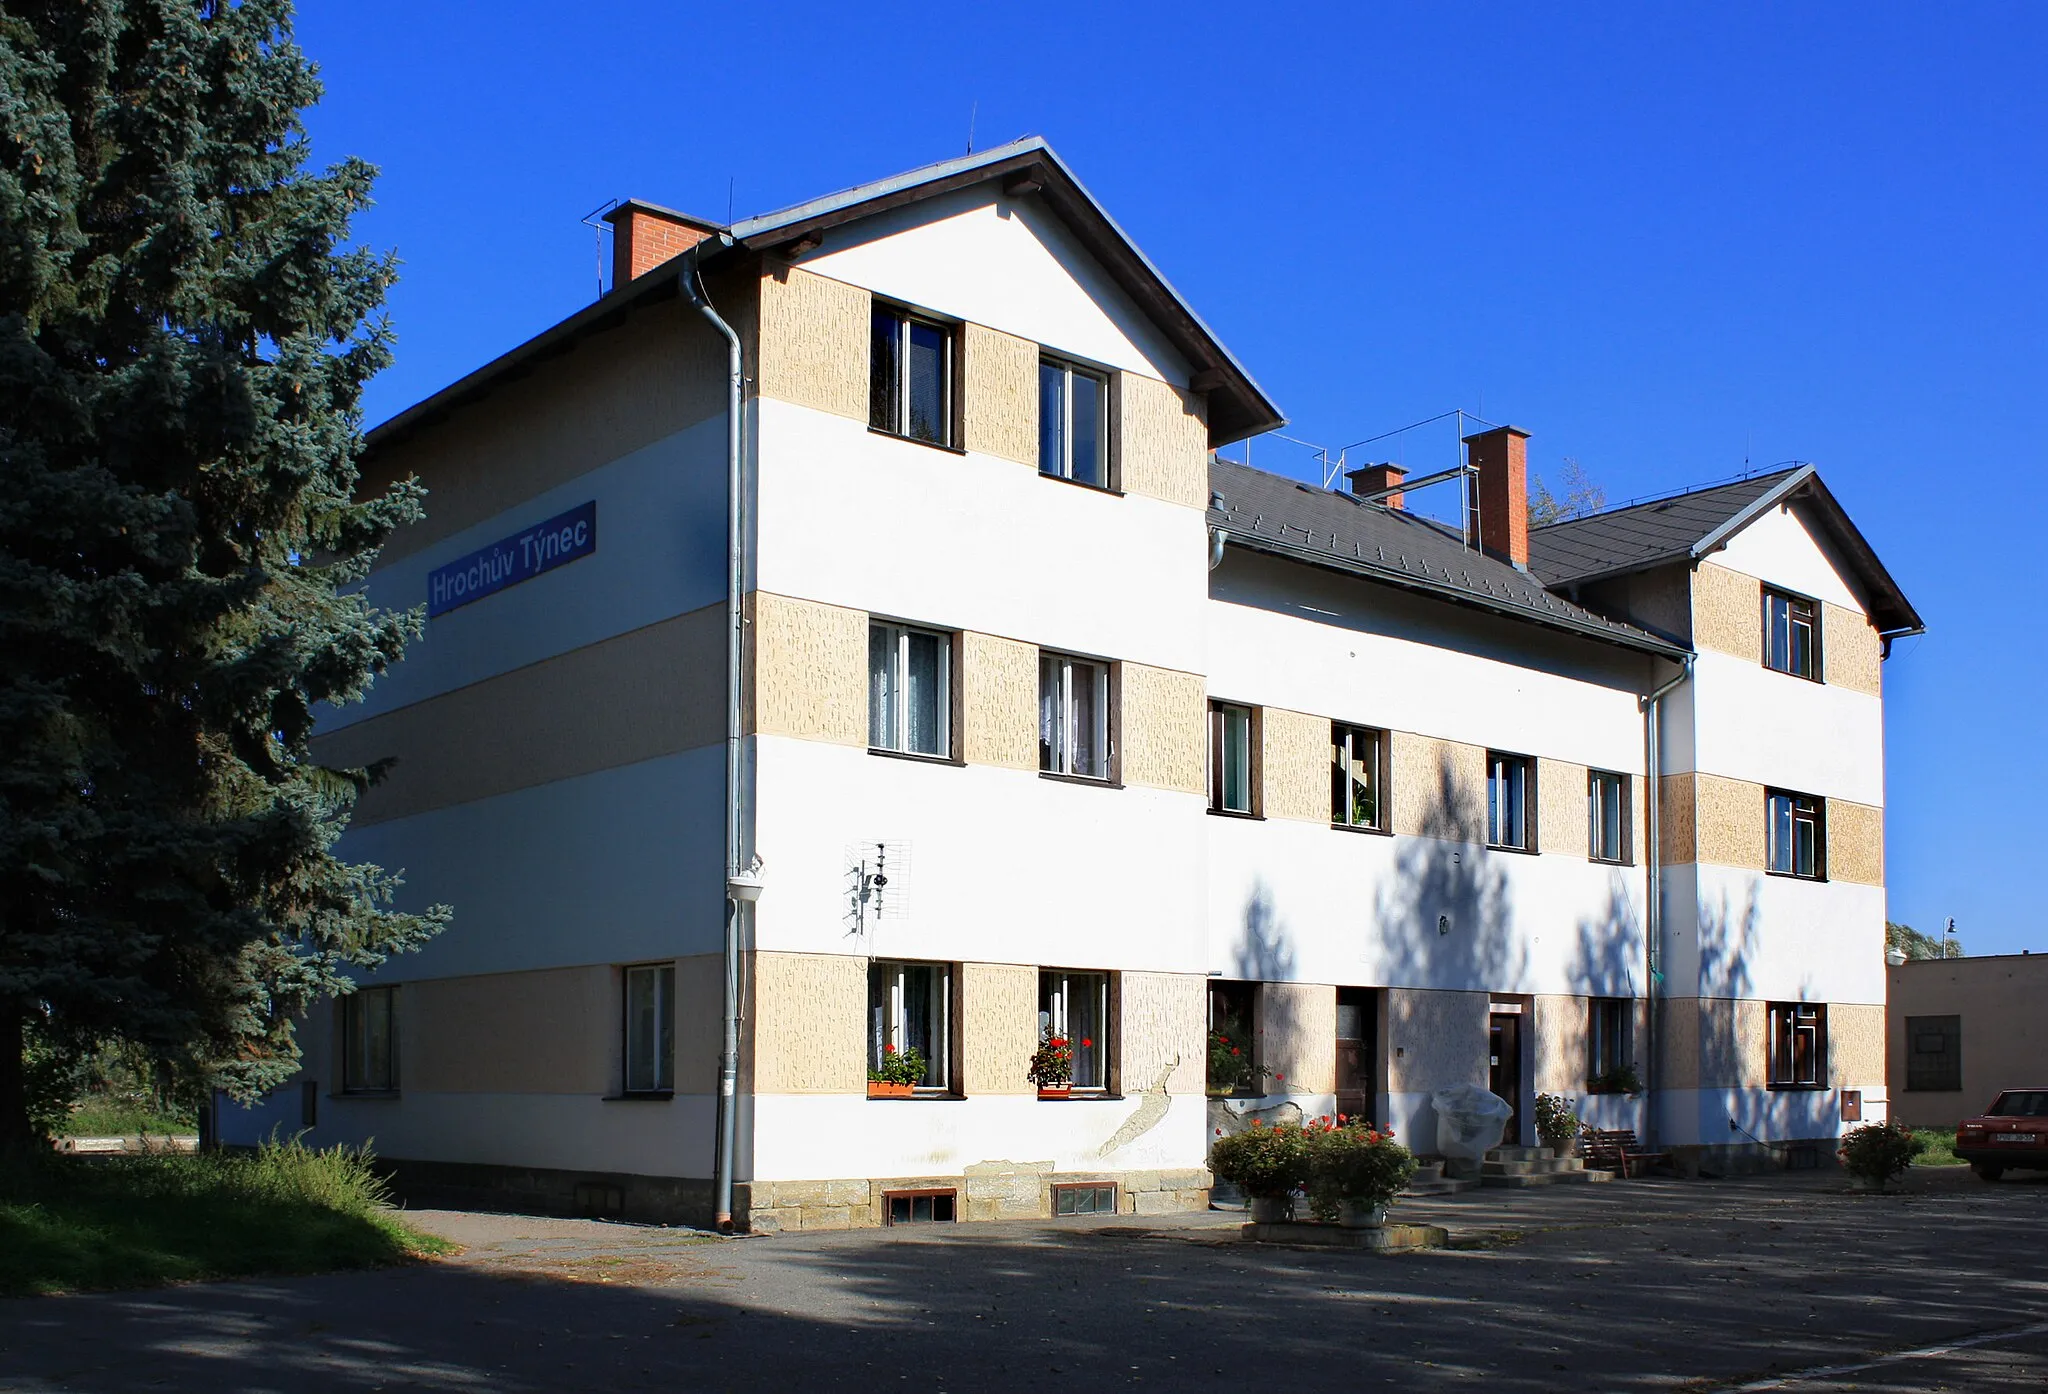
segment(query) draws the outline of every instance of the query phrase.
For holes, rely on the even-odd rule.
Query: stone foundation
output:
[[[886,1220],[885,1196],[888,1192],[954,1190],[959,1221],[979,1221],[1052,1217],[1054,1185],[1114,1183],[1119,1214],[1152,1215],[1207,1209],[1212,1176],[1204,1169],[1085,1172],[1058,1172],[1050,1162],[993,1161],[969,1165],[961,1175],[803,1181],[758,1181],[746,1185],[745,1224],[756,1233],[880,1227]]]

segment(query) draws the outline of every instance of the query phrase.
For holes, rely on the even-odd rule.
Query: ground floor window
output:
[[[396,1036],[396,989],[391,987],[359,987],[343,999],[343,1091],[349,1093],[394,1092],[398,1087]]]
[[[1256,983],[1213,980],[1208,987],[1208,1028],[1207,1093],[1220,1096],[1257,1092],[1258,1077],[1253,1030]]]
[[[1622,1092],[1635,1080],[1630,1045],[1630,1028],[1633,1003],[1627,998],[1594,998],[1589,1001],[1587,1075],[1589,1088],[1597,1092]]]
[[[624,1091],[629,1094],[660,1093],[673,1091],[675,969],[673,963],[627,967],[624,971]]]
[[[1826,1008],[1824,1004],[1796,1003],[1774,1003],[1769,1005],[1769,1082],[1772,1087],[1793,1088],[1822,1086],[1826,1077]]]
[[[1962,1088],[1961,1067],[1960,1015],[1910,1016],[1905,1018],[1907,1055],[1905,1088],[1910,1091],[1958,1091]]]
[[[939,963],[876,961],[870,967],[870,986],[868,1044],[870,1072],[883,1070],[891,1061],[922,1060],[924,1070],[910,1081],[918,1089],[943,1090],[951,1085],[950,1050],[953,997],[951,965]]]
[[[1039,1010],[1040,1039],[1056,1035],[1069,1041],[1072,1052],[1072,1087],[1076,1090],[1107,1090],[1110,1016],[1109,993],[1110,978],[1108,974],[1048,969],[1041,972]]]

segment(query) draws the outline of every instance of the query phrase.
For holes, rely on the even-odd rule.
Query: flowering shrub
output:
[[[1408,1148],[1396,1141],[1392,1128],[1376,1128],[1368,1120],[1348,1118],[1340,1113],[1335,1119],[1319,1118],[1304,1128],[1310,1151],[1309,1193],[1312,1211],[1319,1220],[1336,1219],[1341,1202],[1350,1201],[1380,1207],[1392,1202],[1413,1177],[1417,1165]]]
[[[1852,1176],[1864,1179],[1879,1189],[1906,1171],[1926,1144],[1907,1128],[1890,1122],[1865,1124],[1844,1134],[1837,1155]]]
[[[1218,1139],[1211,1148],[1210,1167],[1217,1176],[1240,1187],[1249,1197],[1264,1199],[1287,1197],[1309,1180],[1312,1164],[1312,1144],[1306,1130],[1299,1124],[1267,1125],[1256,1118],[1245,1131]]]
[[[1070,1086],[1073,1072],[1073,1048],[1066,1036],[1047,1036],[1032,1056],[1027,1073],[1029,1080],[1040,1088],[1057,1088]],[[1084,1040],[1084,1046],[1092,1046],[1092,1041]]]
[[[1251,1041],[1248,1036],[1234,1030],[1217,1029],[1209,1033],[1207,1084],[1210,1092],[1220,1094],[1235,1093],[1259,1082],[1270,1073],[1253,1062]]]
[[[1571,1108],[1572,1098],[1558,1094],[1542,1093],[1537,1096],[1535,1114],[1536,1128],[1542,1143],[1561,1156],[1573,1150],[1583,1125]]]
[[[884,1045],[881,1066],[869,1070],[868,1077],[871,1082],[904,1085],[922,1084],[928,1068],[925,1057],[915,1047],[900,1053],[894,1045]]]

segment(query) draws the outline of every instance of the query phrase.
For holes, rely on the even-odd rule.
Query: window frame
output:
[[[1778,587],[1765,585],[1761,589],[1762,619],[1762,664],[1766,669],[1817,683],[1824,683],[1823,640],[1822,625],[1824,610],[1820,600]],[[1778,607],[1783,607],[1786,618],[1786,663],[1783,667],[1774,661],[1774,628]],[[1807,628],[1806,667],[1804,671],[1793,665],[1795,631],[1802,622]]]
[[[1119,492],[1115,473],[1116,455],[1112,425],[1114,409],[1113,375],[1109,370],[1048,352],[1041,352],[1039,360],[1039,442],[1037,463],[1040,476],[1109,493]],[[1094,383],[1098,390],[1099,415],[1097,463],[1101,481],[1078,478],[1074,470],[1072,416],[1073,386],[1076,378]],[[1061,409],[1064,417],[1060,436],[1062,457],[1058,469],[1046,469],[1044,423],[1046,393],[1044,374],[1049,369],[1062,374]]]
[[[1333,720],[1331,735],[1332,759],[1331,782],[1331,821],[1333,827],[1358,832],[1386,833],[1390,831],[1388,799],[1389,734],[1385,729]],[[1374,815],[1373,820],[1362,822],[1339,816],[1355,806],[1346,795],[1350,792],[1352,737],[1370,737],[1374,748],[1371,762]]]
[[[1115,783],[1114,665],[1106,660],[1065,652],[1040,649],[1039,716],[1040,777],[1109,785]],[[1074,666],[1083,665],[1098,670],[1094,682],[1097,718],[1094,733],[1100,766],[1099,772],[1073,769],[1074,730]],[[1048,665],[1057,665],[1057,691],[1053,700],[1058,739],[1050,743],[1046,740]]]
[[[880,434],[961,454],[960,363],[959,324],[876,297],[871,305],[869,385],[869,430]],[[919,326],[936,331],[942,339],[940,437],[934,439],[909,431],[911,376],[905,369],[909,359],[911,330]],[[893,320],[895,379],[893,394],[886,413],[878,410],[875,347],[881,336],[880,320]]]
[[[944,762],[955,760],[953,704],[955,689],[954,663],[958,648],[955,632],[871,616],[868,677],[868,748],[870,753]],[[934,638],[941,645],[937,667],[939,689],[937,718],[939,731],[938,750],[926,751],[909,748],[907,744],[887,745],[876,743],[874,637],[878,631],[891,636],[891,651],[897,674],[895,719],[899,733],[906,738],[909,730],[908,687],[901,675],[907,671],[909,643],[912,637]]]
[[[1955,1093],[1962,1091],[1963,1047],[1961,1013],[1904,1016],[1905,1052],[1904,1089],[1909,1092]],[[1928,1083],[1928,1067],[1915,1064],[1926,1057],[1918,1048],[1919,1035],[1931,1029],[1941,1031],[1946,1045],[1939,1057],[1942,1065],[1941,1083]],[[1939,1023],[1931,1028],[1925,1023]]]
[[[1827,850],[1826,801],[1823,797],[1768,787],[1765,791],[1766,819],[1765,873],[1769,875],[1822,883],[1827,880]],[[1778,867],[1778,805],[1781,800],[1788,803],[1790,842],[1790,865],[1784,869]],[[1803,821],[1812,827],[1812,861],[1809,868],[1801,870],[1798,864],[1798,831]]]
[[[1588,999],[1587,1034],[1587,1093],[1610,1093],[1619,1091],[1607,1086],[1596,1087],[1595,1082],[1605,1079],[1621,1069],[1633,1066],[1634,999],[1615,997],[1593,997]]]
[[[400,1088],[398,1013],[398,990],[396,985],[366,986],[359,985],[341,999],[342,1050],[340,1092],[345,1095],[368,1096],[396,1095]],[[360,1017],[372,1002],[383,1002],[384,1076],[382,1082],[363,1081],[358,1074],[358,1044],[362,1027]]]
[[[1538,852],[1536,821],[1529,815],[1537,806],[1537,763],[1534,758],[1510,752],[1488,749],[1487,754],[1487,808],[1486,845],[1488,849],[1533,854]],[[1521,773],[1518,818],[1521,841],[1505,841],[1496,836],[1502,829],[1496,792],[1499,782],[1498,772],[1510,766],[1519,767]]]
[[[1767,1089],[1787,1091],[1818,1091],[1829,1087],[1827,1004],[1821,1003],[1779,1001],[1767,1003]],[[1799,1037],[1803,1029],[1811,1041],[1810,1078],[1798,1078],[1798,1051]]]
[[[675,1035],[676,965],[672,960],[623,965],[620,970],[621,1012],[621,1098],[671,1098],[675,1091]],[[654,985],[653,1061],[650,1080],[636,1084],[636,1051],[634,1021],[634,984],[643,975],[651,975]]]
[[[1629,775],[1620,772],[1597,769],[1588,769],[1588,860],[1609,865],[1629,865],[1633,863],[1632,793]],[[1611,781],[1614,789],[1613,800],[1618,807],[1617,828],[1618,848],[1615,855],[1603,855],[1601,848],[1604,821],[1602,814],[1605,807],[1600,792],[1603,781]]]
[[[1071,1092],[1074,1097],[1115,1097],[1115,1090],[1117,974],[1108,970],[1040,967],[1037,1000],[1038,1040],[1043,1041],[1050,1033],[1066,1037],[1072,1045],[1075,1069]],[[1070,1000],[1074,980],[1095,980],[1093,995],[1100,1022],[1100,1039],[1088,1049],[1093,1053],[1101,1080],[1095,1084],[1080,1084],[1082,1049],[1072,1036]],[[1057,991],[1051,988],[1057,980]]]
[[[937,971],[938,1009],[930,1034],[934,1049],[927,1053],[927,1079],[938,1082],[913,1084],[912,1098],[945,1098],[957,1096],[954,1033],[959,1011],[956,965],[946,961],[874,958],[869,961],[866,1056],[868,1069],[879,1068],[884,1045],[894,1045],[900,1051],[908,1034],[905,1009],[907,998],[903,986],[905,969],[929,969]],[[877,1021],[877,978],[894,971],[885,1027]]]
[[[1260,708],[1250,704],[1211,698],[1208,703],[1208,738],[1207,742],[1209,799],[1208,811],[1219,816],[1257,818],[1262,815],[1258,754],[1261,744]],[[1220,754],[1228,734],[1227,719],[1230,713],[1243,713],[1243,749],[1244,807],[1234,807],[1226,802],[1226,765]]]

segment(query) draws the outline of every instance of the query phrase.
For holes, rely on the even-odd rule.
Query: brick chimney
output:
[[[1354,494],[1364,496],[1396,488],[1405,481],[1406,469],[1392,462],[1371,464],[1347,471],[1346,477]],[[1391,509],[1402,509],[1404,505],[1404,493],[1394,492],[1379,500]]]
[[[1529,558],[1527,508],[1526,431],[1512,426],[1501,426],[1464,438],[1470,466],[1476,471],[1477,529],[1482,550],[1526,572]],[[1474,520],[1467,518],[1467,537],[1471,536]]]
[[[722,228],[716,224],[636,200],[626,200],[604,216],[613,225],[614,247],[612,289],[616,289],[674,258]]]

